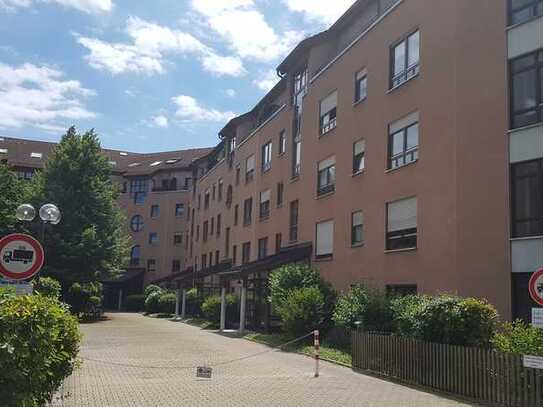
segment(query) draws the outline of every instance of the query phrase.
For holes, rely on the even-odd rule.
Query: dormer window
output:
[[[174,164],[178,162],[180,160],[174,159],[169,159],[171,160],[167,160],[166,163],[167,164]]]
[[[137,163],[132,163],[128,165],[128,167],[133,168],[138,166],[142,164],[140,163],[135,162]]]
[[[163,162],[161,161],[156,161],[152,163],[151,162],[150,167],[154,167],[159,165]]]
[[[128,153],[124,152],[120,152],[120,154],[119,152],[120,156],[128,156]]]
[[[30,155],[31,158],[36,158],[41,159],[43,157],[42,153],[40,153],[32,152]]]
[[[4,148],[0,148],[0,154],[7,154],[8,152],[8,150]]]

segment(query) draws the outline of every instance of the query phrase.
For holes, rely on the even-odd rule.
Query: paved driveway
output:
[[[318,406],[447,407],[467,405],[356,373],[349,369],[322,362],[321,377],[313,378],[314,360],[304,356],[280,352],[270,352],[254,357],[220,365],[227,361],[265,351],[270,348],[240,339],[226,337],[181,323],[154,319],[135,314],[110,314],[111,321],[81,326],[84,338],[80,356],[84,358],[82,365],[63,385],[64,400],[56,400],[54,406],[131,407],[194,406],[297,406]],[[195,369],[189,367],[207,363],[214,367],[212,380],[195,378]]]

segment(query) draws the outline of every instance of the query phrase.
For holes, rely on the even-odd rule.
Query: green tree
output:
[[[93,130],[79,135],[73,126],[66,133],[47,161],[44,171],[36,180],[33,200],[36,204],[50,202],[58,206],[62,214],[62,222],[48,228],[44,244],[46,252],[46,261],[44,272],[60,281],[66,291],[75,282],[92,282],[97,280],[101,272],[115,273],[125,262],[128,254],[128,237],[123,229],[124,217],[117,203],[119,190],[110,177],[112,169],[107,158],[102,152],[98,138]]]
[[[0,237],[18,230],[17,220],[15,216],[15,212],[17,207],[22,204],[27,196],[28,188],[26,188],[23,181],[19,180],[7,166],[3,164],[0,164]]]

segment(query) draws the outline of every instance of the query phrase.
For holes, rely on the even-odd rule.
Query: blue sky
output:
[[[353,0],[171,0],[0,0],[0,136],[58,141],[64,130],[74,123],[80,130],[95,128],[105,147],[138,152],[152,152],[215,145],[219,131],[232,116],[249,111],[276,81],[275,67],[301,39],[326,28],[352,4]]]

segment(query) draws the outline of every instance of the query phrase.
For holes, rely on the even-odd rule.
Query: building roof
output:
[[[127,176],[148,175],[163,170],[189,168],[192,163],[199,158],[208,155],[213,149],[211,148],[202,148],[198,149],[191,149],[145,154],[116,150],[104,149],[103,152],[107,155],[114,172],[118,172]],[[48,157],[52,152],[57,144],[49,142],[4,137],[0,137],[0,161],[6,161],[9,165],[14,167],[35,168],[39,169],[43,168]]]

